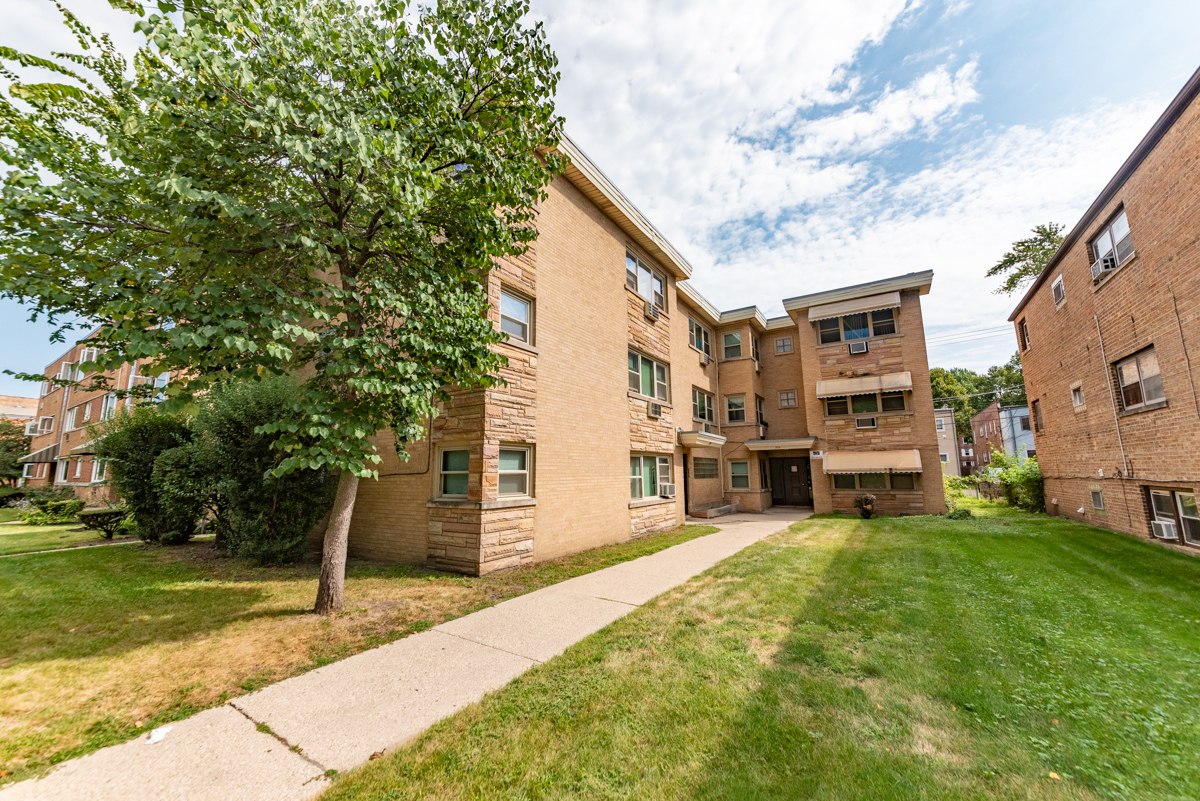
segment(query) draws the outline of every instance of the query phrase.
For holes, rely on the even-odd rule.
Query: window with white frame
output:
[[[779,392],[779,408],[795,408],[797,405],[797,395],[796,390],[784,390]]]
[[[1200,545],[1200,508],[1197,503],[1196,495],[1192,493],[1177,492],[1176,497],[1181,523],[1184,541],[1192,545]]]
[[[82,473],[82,466],[83,462],[82,458],[76,458],[74,461],[74,472],[73,477],[77,479],[81,477]]]
[[[1140,408],[1146,405],[1166,400],[1158,361],[1154,349],[1152,348],[1116,363],[1115,368],[1121,392],[1122,407],[1127,410]]]
[[[443,449],[440,454],[438,479],[440,495],[448,497],[464,497],[468,496],[470,454],[469,449]]]
[[[642,395],[664,401],[669,401],[669,383],[667,366],[634,351],[628,351],[628,381],[630,389]]]
[[[758,425],[765,425],[764,406],[764,399],[760,396],[755,396],[756,421]]]
[[[98,483],[106,480],[106,460],[97,459],[93,459],[92,466],[92,483]]]
[[[775,340],[775,350],[776,354],[785,354],[793,352],[793,341],[791,337],[780,337]]]
[[[1128,261],[1134,252],[1129,224],[1124,209],[1091,241],[1090,246],[1094,262],[1104,262],[1103,270],[1112,270]]]
[[[741,342],[741,332],[731,332],[723,335],[723,358],[727,359],[740,358],[742,355]]]
[[[68,410],[66,417],[66,430],[70,431],[79,428],[81,412],[81,407],[77,406]]]
[[[739,423],[746,421],[745,395],[726,396],[727,423]]]
[[[102,400],[99,421],[105,421],[111,419],[115,414],[118,401],[116,394],[107,394]]]
[[[507,334],[511,340],[527,343],[531,343],[532,305],[530,301],[516,294],[502,289],[500,300],[500,330]]]
[[[865,338],[892,335],[896,333],[896,319],[893,308],[871,311],[818,320],[818,336],[820,344],[828,344]]]
[[[1052,283],[1052,293],[1055,305],[1058,306],[1062,304],[1065,300],[1065,287],[1063,278],[1060,274]]]
[[[945,418],[936,418],[935,421],[937,431],[941,432],[945,431]]]
[[[949,462],[949,457],[947,453],[939,453],[940,461],[945,464]]]
[[[749,461],[729,461],[730,469],[730,486],[734,489],[750,489],[750,482]]]
[[[689,318],[689,340],[695,348],[706,355],[711,357],[711,349],[710,334],[709,330],[692,318]]]
[[[48,381],[42,381],[40,395],[44,396],[48,394],[53,390],[55,386],[52,382]]]
[[[38,434],[38,422],[35,418],[26,422],[24,428],[24,432],[25,436],[33,436]]]
[[[671,484],[672,462],[670,457],[657,455],[637,454],[631,454],[630,463],[631,499],[636,500],[658,497],[661,492],[660,488],[662,484]]]
[[[646,300],[660,309],[665,311],[665,280],[662,275],[631,254],[627,253],[626,260],[626,286],[640,295]]]
[[[531,449],[523,447],[502,447],[499,452],[498,477],[498,492],[500,496],[529,496],[530,492]]]
[[[1105,509],[1103,494],[1102,490],[1091,490],[1090,492],[1092,508],[1096,510],[1101,511]]]
[[[1071,395],[1073,406],[1078,407],[1084,405],[1084,396],[1081,384],[1080,386],[1075,386],[1071,388]]]
[[[715,417],[714,410],[714,396],[697,388],[693,387],[692,393],[693,413],[693,419],[703,421],[710,423],[714,422]]]
[[[54,416],[44,416],[40,418],[38,428],[38,434],[42,435],[53,432],[54,428]]]

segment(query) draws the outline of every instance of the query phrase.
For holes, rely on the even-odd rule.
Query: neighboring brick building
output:
[[[957,477],[963,475],[959,445],[959,439],[956,431],[954,414],[953,409],[947,406],[935,408],[935,427],[937,435],[940,462],[944,474]]]
[[[37,398],[32,398],[13,396],[0,396],[0,418],[22,421],[30,420],[35,417],[38,402]]]
[[[931,271],[787,300],[787,316],[768,320],[754,307],[721,312],[684,282],[692,267],[571,142],[563,141],[571,165],[538,209],[539,239],[524,257],[501,263],[488,279],[495,321],[512,339],[495,347],[508,358],[507,386],[461,393],[431,422],[427,440],[409,444],[410,461],[398,462],[387,433],[376,436],[383,458],[379,480],[361,483],[351,527],[350,553],[468,573],[484,573],[622,540],[683,523],[686,510],[707,515],[734,508],[756,512],[781,503],[848,512],[857,493],[873,491],[883,513],[937,513],[945,510],[939,471],[922,477],[939,459],[919,299],[931,285]]]
[[[120,403],[114,394],[86,389],[87,375],[78,366],[94,358],[94,352],[86,338],[46,367],[45,376],[83,381],[83,386],[63,387],[49,381],[43,382],[36,404],[36,417],[27,423],[27,431],[33,436],[30,453],[20,460],[24,466],[23,485],[31,487],[70,486],[80,498],[92,504],[107,502],[112,497],[105,481],[104,463],[93,459],[89,427],[111,417]],[[153,383],[164,387],[168,376],[149,377],[139,376],[135,362],[108,374],[114,386],[128,389],[138,384]]]
[[[1200,440],[1200,150],[1200,71],[1195,73],[1080,220],[1009,318],[1016,327],[1049,511],[1095,524],[1180,545],[1200,546],[1200,513],[1196,510],[1200,482],[1200,458],[1194,445]]]
[[[1004,406],[994,402],[971,418],[970,424],[974,438],[974,451],[978,469],[985,469],[991,464],[993,452],[1000,452],[1017,457],[1019,462],[1036,455],[1036,451],[1029,408],[1025,406]]]
[[[974,443],[967,443],[964,437],[958,437],[958,445],[960,453],[960,475],[967,476],[974,474],[978,465],[976,460]]]

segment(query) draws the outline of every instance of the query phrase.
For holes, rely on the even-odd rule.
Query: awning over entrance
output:
[[[824,473],[829,474],[874,473],[886,472],[903,473],[922,473],[922,465],[919,451],[915,449],[886,451],[831,451],[825,454],[824,463]]]
[[[715,448],[724,445],[727,439],[723,436],[701,431],[679,432],[680,444],[684,447],[692,448],[696,447],[707,448]]]
[[[895,373],[873,376],[863,376],[851,378],[824,380],[817,382],[817,397],[821,398],[861,394],[871,394],[882,391],[912,390],[911,372],[907,372]]]
[[[816,438],[812,437],[801,438],[768,440],[753,439],[745,442],[745,446],[751,451],[773,451],[796,450],[810,450],[815,443]]]
[[[816,306],[810,308],[808,317],[810,322],[846,315],[897,307],[901,305],[899,292],[890,292],[875,295]]]
[[[26,455],[18,459],[18,462],[23,464],[34,463],[50,463],[55,461],[58,457],[59,445],[57,443]]]

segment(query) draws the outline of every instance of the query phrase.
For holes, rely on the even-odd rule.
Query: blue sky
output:
[[[937,273],[924,309],[932,365],[980,368],[1006,360],[1016,347],[1005,320],[1016,299],[992,294],[995,282],[982,276],[1014,240],[1042,221],[1072,225],[1200,62],[1200,3],[1157,0],[1124,1],[813,0],[607,0],[534,0],[532,16],[543,22],[562,63],[559,106],[571,135],[695,266],[693,283],[722,309],[754,304],[777,315],[785,297],[921,269]],[[28,313],[11,300],[0,300],[0,368],[37,372],[66,348],[48,341],[49,326],[26,322]],[[38,0],[8,0],[13,13],[0,42],[38,52],[69,45],[48,3]],[[111,12],[105,0],[69,0],[68,6],[133,47],[130,18]],[[0,394],[33,394],[33,387],[0,375]]]

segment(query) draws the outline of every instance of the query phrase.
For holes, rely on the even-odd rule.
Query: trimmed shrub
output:
[[[96,457],[108,460],[109,481],[123,499],[138,537],[144,541],[176,544],[184,542],[192,536],[201,510],[162,503],[154,478],[156,460],[165,452],[189,443],[193,436],[182,416],[162,414],[154,405],[142,404],[129,411],[123,410],[102,426],[96,441]]]
[[[869,519],[874,515],[875,511],[876,496],[868,493],[856,497],[854,501],[854,507],[859,510],[860,515],[864,519]]]
[[[105,539],[113,539],[114,535],[122,528],[128,515],[128,511],[123,508],[110,508],[87,510],[80,512],[78,516],[81,523],[89,529],[101,532]]]
[[[68,500],[44,500],[35,503],[34,508],[20,513],[20,520],[29,525],[48,525],[66,523],[74,521],[86,505],[83,500],[73,498]]]

